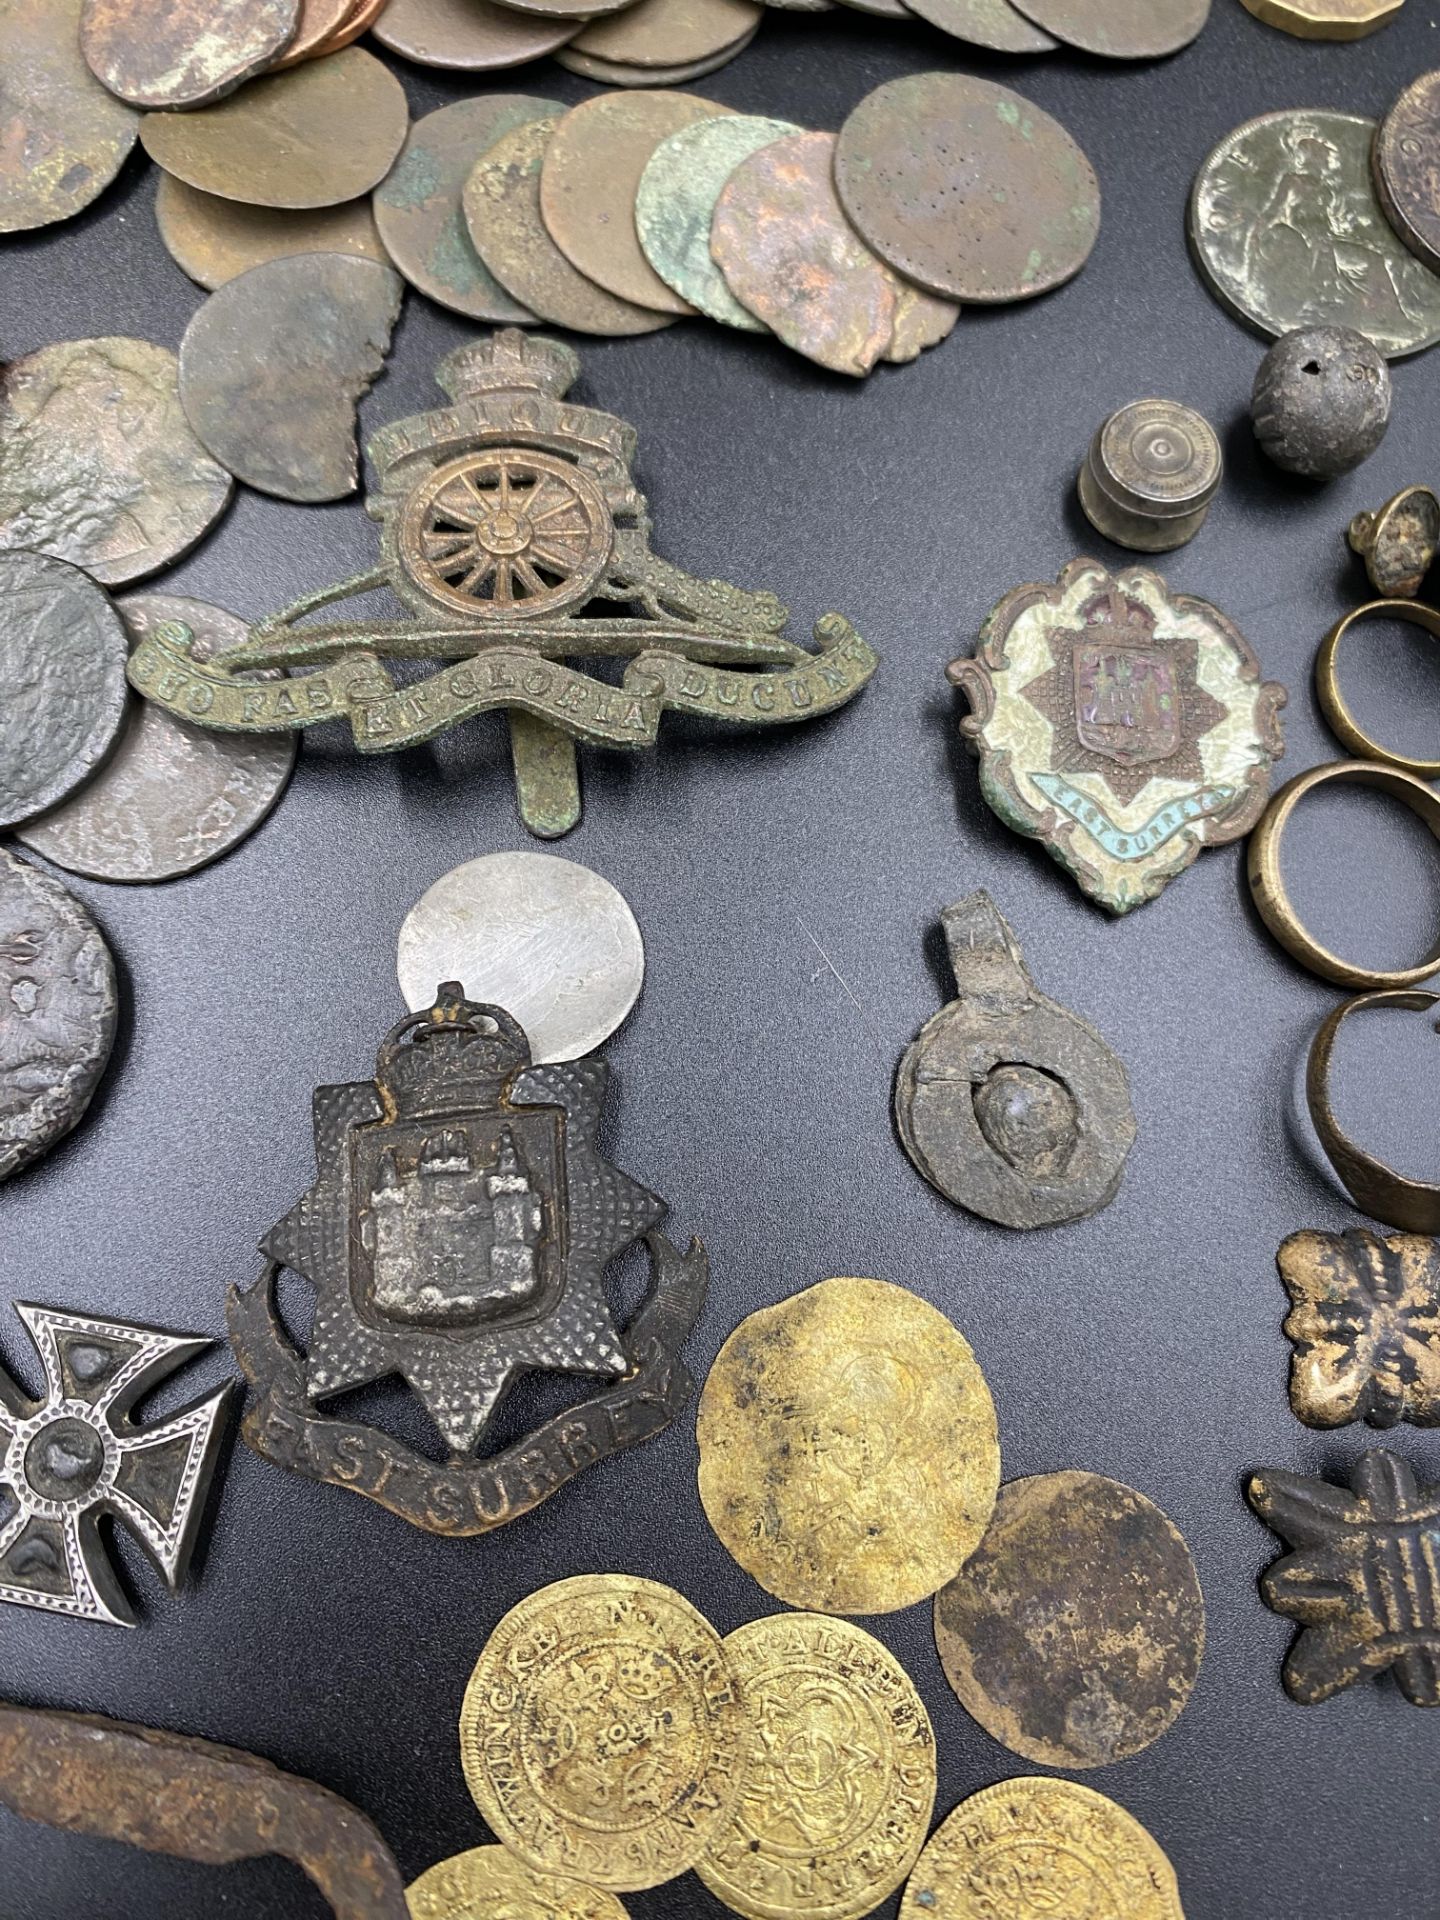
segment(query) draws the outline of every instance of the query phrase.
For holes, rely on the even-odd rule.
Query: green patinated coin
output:
[[[647,163],[636,194],[635,223],[647,260],[664,281],[689,304],[713,319],[748,331],[765,332],[767,328],[734,298],[710,252],[710,234],[716,201],[736,166],[772,141],[802,131],[792,123],[763,117],[736,115],[701,121],[683,128],[660,143]]]
[[[388,253],[403,276],[420,291],[455,312],[497,324],[533,324],[536,314],[511,296],[482,261],[470,237],[462,208],[463,187],[476,165],[504,134],[528,122],[552,118],[565,110],[558,102],[520,94],[494,94],[458,102],[426,115],[412,126],[399,161],[374,195],[375,218]],[[535,21],[544,33],[551,30],[547,22]]]
[[[133,108],[112,96],[91,72],[79,50],[80,0],[51,0],[43,7],[34,0],[0,0],[0,73],[3,77],[5,139],[0,144],[0,233],[27,231],[69,218],[93,201],[113,179],[136,142],[140,117]]]

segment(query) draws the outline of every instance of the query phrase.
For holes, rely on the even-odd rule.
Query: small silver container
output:
[[[1110,416],[1096,433],[1080,472],[1078,487],[1081,504],[1091,523],[1113,543],[1141,552],[1164,552],[1187,544],[1201,528],[1223,475],[1223,457],[1217,435],[1205,417],[1177,402],[1155,398],[1133,401]]]

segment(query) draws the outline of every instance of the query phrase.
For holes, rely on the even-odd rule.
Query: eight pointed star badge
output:
[[[99,1622],[131,1626],[135,1617],[99,1537],[98,1521],[109,1514],[136,1534],[173,1591],[190,1557],[219,1450],[231,1382],[180,1412],[140,1426],[128,1417],[139,1398],[213,1342],[144,1326],[16,1303],[44,1367],[45,1393],[32,1401],[0,1367],[0,1600]]]
[[[1113,576],[1092,560],[1076,560],[1065,568],[1054,586],[1026,585],[1005,596],[986,618],[975,657],[951,662],[947,675],[972,704],[960,730],[979,757],[984,798],[1008,827],[1041,841],[1086,893],[1114,913],[1124,913],[1153,898],[1207,846],[1231,841],[1247,833],[1266,805],[1272,762],[1284,752],[1278,715],[1287,698],[1283,686],[1262,680],[1256,656],[1233,624],[1205,600],[1171,594],[1160,574],[1136,567]]]
[[[243,1426],[254,1450],[291,1470],[366,1494],[426,1531],[462,1536],[486,1532],[536,1505],[586,1465],[668,1427],[693,1390],[678,1350],[702,1306],[709,1272],[697,1241],[683,1257],[657,1229],[666,1204],[603,1158],[596,1143],[609,1069],[596,1058],[534,1067],[524,1031],[503,1009],[467,1001],[459,984],[443,984],[432,1007],[397,1024],[380,1049],[374,1080],[317,1090],[314,1101],[317,1182],[261,1242],[270,1264],[257,1287],[230,1293],[231,1343],[258,1397]],[[607,1386],[506,1450],[482,1460],[472,1457],[509,1385],[534,1369],[603,1378]],[[400,1375],[422,1402],[451,1455],[440,1465],[373,1426],[317,1412],[318,1404],[389,1375]],[[628,1325],[617,1328],[602,1284],[606,1264],[643,1237],[651,1253],[652,1289]],[[306,1355],[293,1346],[275,1310],[274,1282],[286,1267],[307,1279],[317,1299]]]

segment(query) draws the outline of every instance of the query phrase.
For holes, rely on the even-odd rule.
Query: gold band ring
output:
[[[1342,986],[1360,989],[1400,989],[1417,985],[1440,969],[1440,940],[1423,961],[1410,968],[1383,970],[1351,964],[1311,937],[1293,908],[1280,875],[1280,847],[1284,829],[1300,800],[1313,789],[1334,782],[1350,782],[1379,789],[1413,811],[1440,840],[1440,795],[1413,774],[1369,759],[1324,763],[1295,776],[1275,794],[1249,839],[1248,880],[1259,914],[1276,940],[1309,971]]]
[[[1358,1208],[1372,1217],[1404,1231],[1429,1235],[1440,1233],[1440,1187],[1412,1180],[1358,1147],[1338,1125],[1330,1098],[1329,1081],[1334,1046],[1342,1023],[1352,1013],[1375,1007],[1432,1010],[1440,1001],[1440,993],[1388,990],[1360,995],[1336,1008],[1322,1023],[1310,1048],[1306,1077],[1307,1102],[1316,1133],[1339,1178]]]
[[[1380,599],[1361,606],[1340,620],[1327,634],[1317,654],[1315,673],[1318,700],[1328,723],[1339,740],[1356,755],[1430,779],[1440,778],[1440,759],[1413,758],[1387,748],[1367,735],[1356,721],[1341,693],[1335,664],[1339,646],[1355,623],[1371,618],[1393,618],[1419,627],[1440,641],[1440,613],[1412,599]]]

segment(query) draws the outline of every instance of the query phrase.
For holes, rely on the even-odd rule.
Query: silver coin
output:
[[[296,755],[296,735],[222,733],[185,723],[152,702],[132,695],[120,740],[101,770],[67,801],[21,828],[15,837],[56,864],[79,875],[115,882],[156,882],[192,872],[237,846],[266,818],[289,782]],[[198,600],[146,593],[120,603],[132,647],[166,623],[186,629],[194,659],[207,660],[248,639],[247,625],[234,616]]]
[[[93,772],[117,739],[125,714],[127,646],[123,621],[103,591],[79,569],[50,556],[18,550],[0,553],[0,828],[9,827],[59,803]]]
[[[88,1106],[109,1058],[116,1026],[117,1002],[113,961],[104,940],[87,911],[58,881],[0,848],[0,1181],[38,1158],[77,1124]]]
[[[526,851],[491,854],[463,864],[440,878],[408,913],[399,935],[398,972],[402,993],[412,1012],[432,1005],[439,983],[457,980],[470,1000],[503,1007],[524,1027],[536,1063],[568,1062],[591,1052],[619,1027],[639,996],[644,970],[643,941],[631,908],[615,887],[592,870],[556,856]]]

